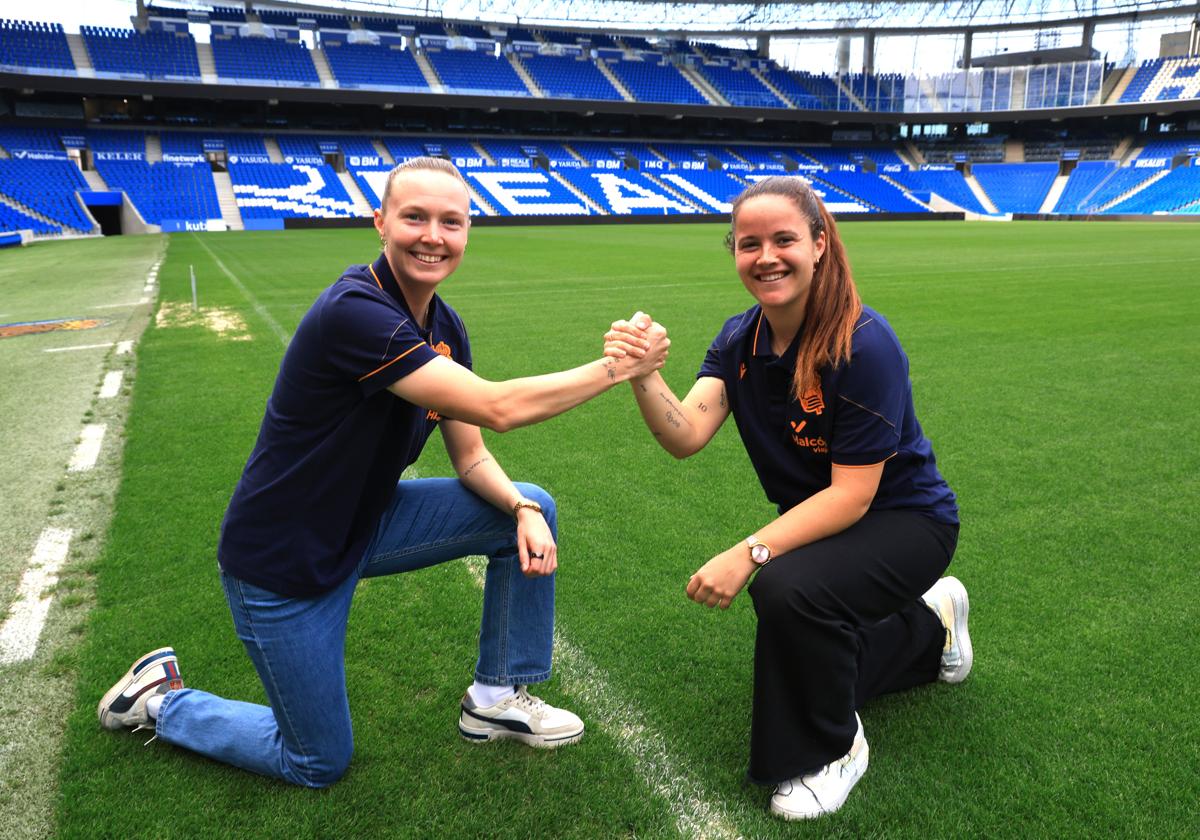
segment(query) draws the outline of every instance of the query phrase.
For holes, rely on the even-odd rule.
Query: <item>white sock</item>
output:
[[[499,686],[485,685],[475,680],[468,690],[472,699],[481,709],[492,706],[515,694],[515,686]]]
[[[157,719],[158,717],[159,711],[164,698],[162,694],[156,694],[147,701],[146,708],[148,716],[152,719]]]

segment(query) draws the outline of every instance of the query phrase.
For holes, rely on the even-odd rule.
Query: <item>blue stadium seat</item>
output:
[[[80,190],[90,190],[76,162],[65,160],[31,160],[30,159],[0,159],[0,192],[57,223],[83,233],[92,232],[94,224],[85,212],[76,194]]]
[[[398,44],[351,44],[334,37],[322,37],[321,44],[331,70],[341,87],[393,88],[421,92],[429,92],[429,86],[411,51],[402,49]]]
[[[358,215],[353,202],[332,168],[327,165],[236,163],[228,166],[236,200],[243,219],[286,218],[350,218]]]
[[[150,29],[144,33],[129,29],[83,26],[81,32],[93,65],[97,71],[156,79],[201,79],[195,41],[191,33]]]
[[[308,48],[297,39],[249,37],[214,32],[211,39],[212,52],[218,76],[227,79],[266,81],[288,84],[314,86],[319,85],[319,79]]]
[[[464,94],[498,94],[512,96],[529,96],[530,92],[504,55],[497,57],[491,53],[462,50],[431,50],[426,50],[426,56],[449,93]]]
[[[990,214],[971,190],[962,174],[956,170],[909,170],[905,167],[900,172],[887,172],[886,176],[898,182],[906,189],[911,192],[933,193],[967,211],[984,215]]]
[[[729,65],[724,60],[717,63],[703,63],[696,68],[733,107],[785,108],[789,105],[774,94],[750,70]]]
[[[1085,203],[1101,184],[1117,170],[1117,161],[1082,161],[1072,171],[1061,195],[1052,212],[1060,214],[1070,214],[1086,212]]]
[[[164,219],[198,221],[222,218],[210,167],[207,163],[163,163],[150,164],[140,161],[97,160],[96,169],[111,189],[124,191],[139,211],[146,223],[161,224]]]
[[[624,98],[588,56],[576,57],[522,53],[519,59],[539,87],[550,97],[618,101]]]
[[[709,103],[675,66],[658,54],[647,53],[639,60],[622,59],[608,62],[610,69],[638,101],[704,105]]]
[[[35,68],[71,71],[76,70],[62,24],[16,20],[0,20],[0,66],[20,68]]]
[[[500,215],[590,215],[592,211],[549,173],[539,169],[483,168],[474,169],[464,173],[471,184]]]
[[[972,167],[972,174],[999,211],[1003,213],[1038,213],[1058,173],[1058,165],[1054,163],[997,163],[993,164],[977,164]]]

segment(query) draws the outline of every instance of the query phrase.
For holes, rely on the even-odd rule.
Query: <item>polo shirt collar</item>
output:
[[[752,356],[757,357],[771,358],[775,355],[771,347],[771,328],[761,308],[759,308],[753,329],[752,328],[753,338]],[[803,326],[779,360],[787,365],[794,366]]]
[[[373,281],[384,291],[390,295],[415,322],[416,320],[392,272],[385,254],[381,254],[370,266],[368,273]],[[417,327],[423,332],[429,332],[436,318],[440,303],[439,296],[435,293],[431,299],[428,312],[429,328]]]

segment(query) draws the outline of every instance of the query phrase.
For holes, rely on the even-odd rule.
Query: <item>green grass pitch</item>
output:
[[[542,426],[487,437],[511,477],[545,485],[561,505],[558,628],[616,696],[669,746],[671,765],[733,833],[748,837],[1182,837],[1195,834],[1200,796],[1200,658],[1196,657],[1200,364],[1200,249],[1190,224],[843,224],[842,229],[863,299],[888,317],[910,355],[917,411],[961,504],[964,526],[953,570],[971,590],[976,670],[962,686],[935,685],[877,701],[863,712],[872,766],[840,814],[806,825],[779,823],[764,812],[769,791],[745,784],[755,617],[744,594],[727,613],[704,610],[683,597],[690,573],[772,516],[730,422],[699,456],[678,463],[652,443],[626,385]],[[160,276],[162,304],[190,304],[189,265],[195,265],[201,305],[242,316],[246,330],[220,333],[196,319],[149,328],[140,345],[121,490],[99,567],[96,602],[79,655],[77,701],[68,724],[57,805],[58,831],[65,837],[668,837],[719,833],[686,828],[677,791],[644,780],[636,751],[560,676],[541,693],[593,723],[581,745],[552,752],[466,743],[456,733],[457,700],[471,678],[481,593],[461,563],[362,584],[351,617],[346,659],[357,752],[348,777],[327,792],[298,790],[135,737],[98,730],[95,701],[136,655],[162,644],[175,645],[188,685],[254,702],[264,694],[232,628],[216,576],[215,549],[221,515],[251,447],[283,346],[310,301],[349,263],[371,260],[378,242],[366,231],[174,235]],[[478,373],[494,379],[555,370],[595,358],[608,322],[643,308],[668,326],[674,343],[664,375],[682,395],[724,318],[751,305],[732,269],[719,225],[481,229],[474,231],[463,268],[441,288],[469,325]],[[449,474],[437,436],[417,466],[422,475]]]

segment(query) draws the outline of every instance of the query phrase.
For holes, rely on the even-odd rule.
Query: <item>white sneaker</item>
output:
[[[462,700],[459,727],[460,733],[469,740],[480,741],[513,738],[535,747],[551,748],[577,742],[583,737],[584,725],[578,716],[566,710],[554,707],[528,692],[525,686],[517,686],[514,694],[489,707],[479,707],[467,691]]]
[[[112,686],[99,702],[97,710],[99,721],[103,728],[113,730],[129,727],[150,728],[150,719],[146,709],[150,697],[185,687],[180,675],[176,654],[172,648],[164,647],[151,652],[138,659],[118,682]]]
[[[948,683],[959,683],[967,677],[973,665],[973,651],[968,629],[969,598],[965,587],[955,576],[940,578],[921,598],[938,617],[946,631],[947,636],[941,659],[939,680]]]
[[[867,770],[869,750],[864,734],[861,720],[856,714],[857,730],[851,749],[846,755],[816,771],[778,784],[770,802],[770,811],[788,820],[810,819],[837,811],[843,804],[854,786]]]

